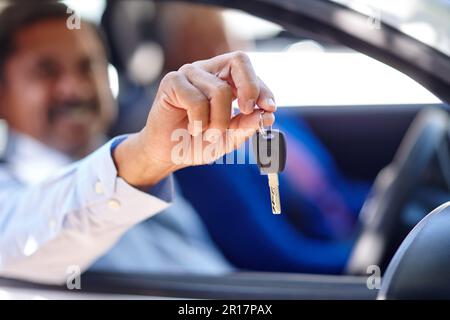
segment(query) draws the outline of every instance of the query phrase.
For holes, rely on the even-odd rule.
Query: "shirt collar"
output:
[[[37,140],[29,136],[10,129],[8,136],[8,146],[5,152],[5,159],[10,169],[16,178],[21,182],[25,184],[35,184],[40,182],[50,175],[56,170],[72,162],[71,158],[60,152],[51,148]]]

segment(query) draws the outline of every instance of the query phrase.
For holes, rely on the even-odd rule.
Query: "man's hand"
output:
[[[152,186],[171,173],[183,167],[211,162],[228,152],[237,148],[258,129],[261,113],[265,125],[271,125],[274,121],[273,113],[276,109],[273,95],[267,87],[256,75],[247,56],[240,52],[233,52],[182,66],[178,71],[167,74],[162,80],[145,126],[139,133],[132,135],[116,148],[113,155],[120,176],[132,185],[139,187]],[[178,129],[188,130],[191,139],[189,155],[183,164],[175,163],[172,158],[172,151],[177,142],[172,140],[172,133]],[[233,143],[221,143],[214,159],[199,159],[194,156],[194,139],[200,138],[203,146],[217,142],[218,138],[226,138]],[[237,98],[240,114],[232,115],[232,102]],[[210,133],[218,133],[219,137],[211,138],[209,134],[203,140],[201,136],[206,130]]]

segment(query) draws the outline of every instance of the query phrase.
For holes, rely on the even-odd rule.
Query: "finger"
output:
[[[181,72],[171,72],[166,75],[161,82],[162,91],[167,95],[167,99],[164,99],[173,107],[186,110],[189,122],[188,127],[190,134],[195,136],[199,134],[207,128],[209,124],[209,100],[202,92],[191,83],[188,80]]]
[[[207,60],[201,61],[197,64],[210,73],[218,74],[219,77],[226,80],[235,87],[239,107],[242,113],[247,114],[252,113],[259,96],[260,90],[260,83],[251,64],[250,60],[246,54],[242,52],[235,52],[223,55]]]
[[[274,112],[276,111],[276,107],[274,95],[264,82],[259,78],[258,78],[260,86],[260,93],[257,101],[257,105],[262,109],[269,112]]]
[[[253,134],[259,127],[261,116],[262,118],[264,126],[272,126],[275,120],[275,114],[270,112],[265,112],[261,114],[261,110],[256,109],[250,114],[246,115],[241,113],[237,115],[231,120],[230,125],[230,129],[234,129],[253,130]]]
[[[250,114],[246,115],[241,113],[237,115],[231,120],[230,127],[232,133],[231,140],[235,144],[232,146],[232,150],[238,148],[250,137],[259,129],[260,118],[261,110],[256,110]],[[270,112],[265,112],[262,114],[263,124],[265,126],[271,126],[275,121],[275,115]]]
[[[228,128],[231,119],[232,111],[233,92],[229,84],[215,76],[199,68],[192,65],[185,65],[179,70],[184,73],[185,73],[188,80],[197,88],[202,91],[204,95],[208,98],[210,103],[209,122],[209,128],[217,129],[223,132]]]

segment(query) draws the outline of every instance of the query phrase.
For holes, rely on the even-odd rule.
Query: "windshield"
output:
[[[447,55],[450,55],[450,0],[347,0],[330,0],[346,6],[354,10],[367,15],[375,26],[381,21],[392,26],[418,40],[431,46]]]

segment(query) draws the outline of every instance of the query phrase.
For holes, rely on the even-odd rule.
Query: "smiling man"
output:
[[[229,266],[209,241],[199,221],[186,202],[173,200],[171,173],[193,163],[174,164],[170,155],[176,142],[170,141],[174,130],[186,129],[193,139],[209,128],[226,136],[226,129],[241,129],[233,139],[232,149],[238,147],[258,128],[261,111],[265,125],[273,124],[275,107],[273,95],[257,76],[244,53],[231,53],[186,65],[164,77],[149,113],[146,125],[140,132],[115,138],[105,144],[104,134],[117,112],[108,86],[106,51],[94,26],[83,22],[80,29],[69,30],[66,25],[67,7],[61,4],[40,2],[33,4],[24,2],[5,8],[0,17],[0,114],[10,127],[7,147],[0,170],[0,275],[51,283],[65,282],[67,268],[74,265],[85,270],[111,249],[129,229],[135,230],[122,249],[104,257],[102,268],[130,262],[129,253],[135,251],[134,257],[146,257],[152,271],[229,270]],[[146,220],[166,208],[173,202],[176,210],[168,213],[156,224],[145,224],[159,217]],[[233,116],[231,102],[237,100],[241,113]],[[224,147],[216,156],[232,150]]]
[[[53,148],[74,157],[82,156],[93,149],[95,143],[94,138],[104,131],[113,118],[115,112],[114,103],[108,89],[105,51],[91,25],[84,25],[81,31],[70,32],[63,26],[64,20],[52,18],[40,21],[30,25],[22,26],[6,41],[2,49],[2,88],[1,95],[2,115],[15,130],[28,135]],[[14,16],[25,16],[27,12],[14,12],[3,20],[4,29],[15,29],[14,22],[22,17]]]

